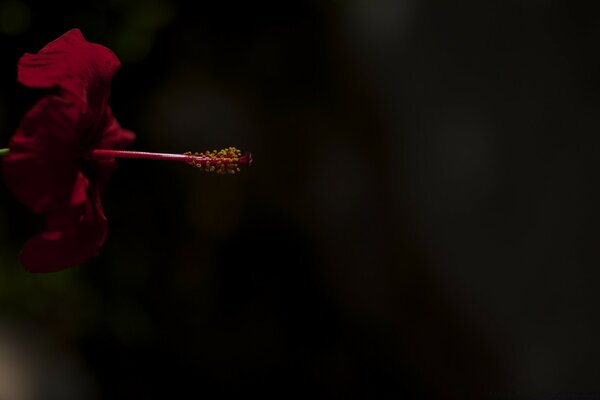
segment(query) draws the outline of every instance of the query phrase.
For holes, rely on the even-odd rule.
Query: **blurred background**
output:
[[[50,275],[27,274],[17,262],[21,245],[44,226],[42,219],[29,213],[0,185],[0,400],[141,399],[242,397],[396,399],[526,398],[540,394],[600,393],[600,320],[599,191],[600,65],[600,6],[567,1],[507,0],[437,2],[432,0],[146,1],[127,0],[35,3],[24,0],[0,0],[0,147],[5,146],[22,116],[38,95],[16,84],[16,64],[22,53],[36,51],[71,28],[80,28],[88,40],[111,47],[124,64],[114,81],[110,102],[121,125],[138,133],[134,150],[184,152],[234,146],[254,153],[255,165],[236,176],[211,176],[184,165],[124,159],[103,198],[111,232],[100,254],[85,265]]]

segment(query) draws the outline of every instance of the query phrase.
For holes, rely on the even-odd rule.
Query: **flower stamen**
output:
[[[85,158],[92,159],[126,158],[164,160],[185,162],[206,172],[213,172],[219,174],[234,174],[240,171],[239,165],[245,165],[250,166],[252,163],[252,156],[249,152],[242,155],[241,151],[234,147],[230,147],[225,149],[202,152],[187,152],[182,154],[157,153],[119,150],[104,150],[100,149],[94,150],[87,154]]]
[[[187,163],[203,171],[208,172],[213,172],[219,174],[234,174],[240,171],[239,164],[251,165],[252,159],[250,152],[242,155],[241,151],[234,147],[230,147],[217,151],[217,150],[202,152],[187,152],[183,154],[189,157]]]

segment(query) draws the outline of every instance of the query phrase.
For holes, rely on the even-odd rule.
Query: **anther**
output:
[[[234,174],[240,171],[239,165],[250,165],[252,162],[252,158],[250,152],[242,156],[241,151],[234,147],[230,147],[225,149],[202,152],[187,152],[183,154],[187,157],[188,164],[207,172],[214,172],[218,174]]]

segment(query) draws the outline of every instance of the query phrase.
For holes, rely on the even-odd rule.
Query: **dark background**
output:
[[[62,272],[40,276],[22,271],[17,254],[25,240],[43,227],[41,219],[30,214],[0,185],[0,399],[144,399],[236,397],[398,399],[526,398],[541,394],[596,393],[600,386],[599,206],[600,8],[574,1],[504,0],[474,1],[344,0],[298,1],[136,1],[50,2],[39,6],[25,0],[0,0],[0,146],[5,145],[31,102],[32,93],[16,84],[16,64],[23,52],[34,52],[73,27],[80,28],[88,40],[111,47],[124,64],[113,83],[111,104],[120,123],[138,134],[134,150],[183,152],[234,146],[254,152],[255,165],[232,177],[206,175],[184,165],[150,161],[123,160],[103,198],[111,233],[99,256],[84,265]]]

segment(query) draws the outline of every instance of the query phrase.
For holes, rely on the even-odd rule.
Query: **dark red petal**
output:
[[[79,174],[80,164],[80,118],[81,112],[79,102],[66,100],[56,96],[45,96],[24,117],[17,131],[9,143],[10,151],[3,161],[3,171],[6,182],[17,198],[36,213],[49,213],[70,205],[82,204],[86,197],[80,194],[87,184],[87,179]]]
[[[134,133],[121,127],[113,115],[110,107],[107,107],[100,124],[98,126],[98,139],[88,148],[95,149],[123,149],[129,146],[135,139]],[[94,180],[102,192],[105,188],[112,173],[118,168],[118,162],[114,159],[106,159],[102,160],[87,160],[86,162],[91,166],[94,173]]]
[[[82,263],[97,253],[106,238],[107,222],[103,212],[99,194],[116,166],[116,160],[85,160],[85,154],[94,148],[123,149],[135,139],[133,133],[120,127],[107,104],[110,91],[110,82],[120,65],[116,56],[107,48],[86,41],[80,31],[75,28],[46,46],[37,54],[26,54],[19,60],[18,79],[23,85],[35,88],[57,89],[51,92],[57,94],[42,98],[27,114],[9,144],[10,152],[3,160],[3,174],[8,185],[19,199],[35,212],[45,214],[47,230],[27,241],[20,259],[27,270],[37,272],[52,272]],[[86,169],[87,176],[83,174],[82,167],[90,167]]]
[[[112,109],[108,106],[103,116],[103,119],[101,123],[101,131],[100,138],[93,146],[94,149],[112,149],[116,150],[125,149],[135,141],[135,134],[127,129],[122,128],[118,122],[114,117],[112,113]]]
[[[110,82],[120,66],[120,62],[114,53],[106,47],[86,41],[79,29],[73,29],[47,45],[36,54],[26,54],[19,59],[18,70],[18,81],[25,86],[36,88],[49,88],[58,87],[75,95],[97,112],[106,104],[110,90]]]
[[[107,236],[107,221],[102,208],[98,189],[93,188],[88,192],[90,199],[85,204],[67,209],[47,216],[47,231],[33,237],[25,245],[21,253],[21,262],[27,271],[39,273],[59,271],[83,263],[98,253]]]

